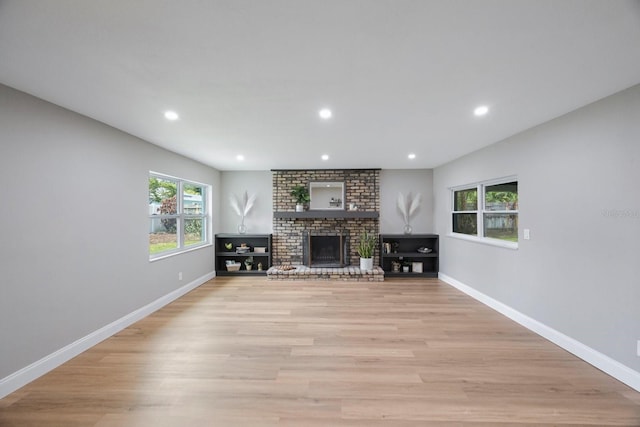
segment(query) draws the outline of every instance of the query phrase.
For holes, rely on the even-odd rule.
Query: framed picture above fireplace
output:
[[[345,210],[345,189],[344,182],[334,182],[310,182],[309,186],[310,199],[309,210]]]

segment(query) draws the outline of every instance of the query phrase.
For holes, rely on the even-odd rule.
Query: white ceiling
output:
[[[103,122],[155,144],[223,170],[259,170],[297,168],[432,168],[640,82],[640,1],[564,0],[227,0],[0,0],[0,82]],[[478,119],[471,112],[480,103],[491,107],[490,115]],[[324,122],[316,114],[321,107],[331,107],[335,116]],[[162,115],[168,108],[179,112],[180,120],[169,123]],[[319,159],[323,153],[331,155],[327,162]],[[417,155],[413,161],[406,157],[411,151]],[[246,156],[243,162],[236,160],[237,153]]]

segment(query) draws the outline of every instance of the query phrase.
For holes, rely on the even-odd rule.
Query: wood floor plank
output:
[[[97,427],[132,426],[347,426],[444,426],[480,427],[535,426],[640,426],[640,394],[574,356],[437,279],[389,280],[381,283],[268,281],[258,277],[217,277],[0,401],[0,427],[46,426]]]

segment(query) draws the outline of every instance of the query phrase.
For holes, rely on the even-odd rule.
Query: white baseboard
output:
[[[443,281],[502,314],[530,330],[554,343],[564,349],[634,389],[640,392],[640,373],[564,334],[502,303],[443,273],[439,273],[439,278]]]
[[[154,312],[215,277],[215,270],[189,283],[103,327],[50,354],[39,360],[0,380],[0,398],[4,397],[57,367],[83,352]]]

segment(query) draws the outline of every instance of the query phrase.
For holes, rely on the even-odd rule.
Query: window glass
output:
[[[492,213],[490,214],[484,214],[484,235],[485,237],[517,242],[518,240],[518,214]]]
[[[454,192],[454,211],[473,211],[477,210],[477,188],[470,189],[466,189],[457,191]]]
[[[188,246],[201,243],[205,241],[205,221],[201,218],[188,218],[184,220],[185,227],[184,231],[185,239],[185,246]]]
[[[485,211],[509,211],[518,209],[518,186],[517,182],[510,182],[501,184],[486,186],[485,189]]]
[[[203,187],[198,185],[190,184],[184,184],[183,189],[183,205],[184,213],[188,215],[201,215],[204,211],[204,194]]]
[[[157,209],[157,213],[172,214],[177,214],[177,202],[176,197],[178,185],[177,181],[168,180],[155,177],[149,177],[149,202],[155,205]]]
[[[150,221],[149,244],[149,254],[157,254],[161,252],[178,248],[178,240],[176,227],[174,227],[170,230],[167,229],[166,225],[162,223],[163,220],[159,218],[151,218]]]
[[[477,235],[477,214],[457,213],[453,213],[453,232],[458,233],[472,235]]]

